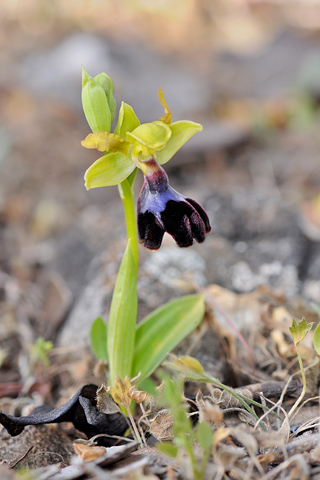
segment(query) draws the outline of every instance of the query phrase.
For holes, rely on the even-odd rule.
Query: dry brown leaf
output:
[[[128,391],[132,386],[132,382],[131,384],[130,380],[128,376],[126,376],[123,381],[120,376],[116,374],[115,382],[115,386],[111,386],[109,389],[110,392],[112,397],[117,404],[124,406],[127,410],[129,407],[131,402],[131,398],[128,395]]]
[[[97,408],[102,412],[106,414],[112,414],[116,413],[120,411],[120,409],[116,403],[114,401],[111,396],[109,392],[110,389],[104,384],[103,383],[97,391]]]
[[[260,312],[261,308],[260,299],[261,295],[259,290],[250,293],[238,294],[221,287],[218,285],[211,285],[206,289],[213,298],[216,303],[229,315],[236,326],[240,330],[245,327],[249,327],[256,323],[260,318]]]
[[[134,401],[139,404],[140,404],[143,402],[148,400],[150,396],[151,395],[146,392],[137,390],[135,386],[132,386],[127,392],[129,397]]]
[[[281,328],[282,326],[283,331],[287,332],[288,328],[291,326],[292,322],[292,315],[284,305],[277,307],[273,308],[271,316],[271,320],[276,323],[279,324],[279,328]]]
[[[217,449],[218,443],[227,438],[231,433],[231,429],[223,427],[219,427],[214,433],[212,447],[213,456],[214,455]]]
[[[313,450],[309,453],[309,457],[311,461],[319,463],[320,461],[320,442],[319,445]]]
[[[255,453],[258,449],[258,445],[257,441],[252,433],[248,429],[244,429],[242,425],[239,425],[239,426],[232,429],[232,433],[237,439],[246,449],[249,454],[251,454]]]
[[[213,388],[211,392],[214,400],[222,409],[229,408],[244,408],[240,401],[236,397],[225,390],[221,390],[217,388]],[[234,392],[238,393],[245,397],[249,399],[253,398],[252,391],[247,388],[240,388],[238,389],[234,389]]]
[[[226,445],[222,444],[218,449],[214,456],[214,461],[219,465],[223,465],[226,469],[230,470],[233,466],[235,462],[247,455],[244,449],[239,447],[235,447],[230,445]]]
[[[171,412],[167,409],[162,409],[151,419],[149,419],[150,426],[149,430],[152,435],[160,441],[164,441],[171,440],[173,437],[172,428],[174,423],[173,418]]]
[[[257,458],[260,464],[265,465],[275,462],[283,462],[285,458],[301,453],[307,452],[317,447],[319,443],[319,435],[314,434],[309,436],[304,437],[300,437],[291,442],[272,451],[259,455]]]
[[[284,445],[285,443],[285,437],[281,432],[277,431],[267,431],[269,432],[259,431],[256,430],[252,433],[258,444],[259,448],[272,448]]]
[[[93,461],[100,457],[104,455],[107,451],[105,447],[95,446],[91,446],[85,445],[81,443],[75,443],[73,444],[75,451],[80,458],[85,462]]]
[[[281,330],[277,329],[270,331],[270,338],[273,340],[280,355],[285,358],[293,357],[296,353],[295,347],[294,347],[293,343],[288,343],[284,334]]]
[[[215,425],[219,426],[223,420],[223,413],[219,406],[214,403],[213,398],[209,396],[203,396],[201,390],[199,390],[196,397],[196,403],[198,408],[199,414],[199,422],[205,421]]]

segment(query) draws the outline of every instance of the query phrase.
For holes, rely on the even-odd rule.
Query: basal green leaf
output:
[[[136,269],[131,245],[131,241],[129,238],[127,245],[118,273],[111,304],[108,325],[108,335],[107,342],[110,370],[110,374],[111,384],[114,385],[116,374],[124,379],[126,375],[130,376],[134,351],[136,327],[137,307],[136,276]]]
[[[320,356],[320,323],[319,323],[316,328],[314,332],[313,339],[313,344],[317,354]]]
[[[110,132],[111,122],[111,115],[107,97],[104,90],[83,68],[82,79],[82,90],[81,95],[84,114],[91,129],[94,133],[98,133],[99,131]]]
[[[91,327],[90,333],[91,347],[94,353],[95,357],[99,360],[108,361],[107,346],[107,325],[101,317],[96,318]]]
[[[119,116],[117,125],[114,131],[115,134],[119,135],[126,140],[126,132],[130,132],[139,126],[140,122],[135,113],[132,107],[124,102],[122,102],[119,112]]]
[[[115,185],[119,184],[127,178],[133,171],[136,167],[132,160],[130,155],[124,155],[120,153],[110,153],[105,155],[93,163],[87,170],[85,174],[85,185],[88,190],[92,188]]]
[[[156,391],[157,385],[154,380],[151,379],[153,378],[147,377],[139,383],[139,389],[148,393],[151,395],[156,395],[157,393],[157,389]]]
[[[141,371],[141,380],[150,375],[160,364],[169,352],[179,344],[181,340],[193,331],[201,322],[203,318],[205,308],[204,295],[191,295],[177,299],[166,304],[154,311],[137,326],[132,372],[132,376],[136,376]]]
[[[189,121],[178,121],[173,123],[169,126],[172,132],[171,138],[163,149],[157,152],[157,158],[160,165],[164,164],[170,160],[173,156],[193,135],[202,130],[202,125]]]

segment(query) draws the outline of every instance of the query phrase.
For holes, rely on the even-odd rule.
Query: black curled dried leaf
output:
[[[56,408],[48,405],[45,405],[35,408],[30,415],[19,417],[8,415],[0,411],[0,422],[11,436],[17,436],[29,425],[38,425],[51,423],[72,422],[75,428],[84,433],[90,438],[95,435],[103,433],[120,436],[124,433],[128,426],[126,419],[122,414],[118,413],[108,415],[99,411],[97,407],[96,395],[98,387],[92,384],[88,384],[79,389],[75,395],[66,403]],[[114,443],[111,438],[109,445]]]

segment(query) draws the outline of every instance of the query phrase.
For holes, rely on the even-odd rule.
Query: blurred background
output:
[[[300,295],[309,301],[320,302],[320,171],[319,167],[320,37],[320,2],[313,0],[68,0],[0,0],[0,348],[4,359],[3,380],[18,378],[11,367],[16,358],[7,354],[41,335],[60,346],[87,342],[90,324],[99,314],[106,316],[116,273],[125,243],[124,220],[116,186],[85,192],[83,177],[85,170],[98,157],[96,153],[83,149],[79,142],[90,132],[81,109],[81,64],[93,76],[104,71],[113,78],[118,106],[122,100],[131,104],[142,123],[159,118],[163,113],[156,91],[161,87],[175,120],[188,119],[202,123],[205,129],[190,141],[167,166],[173,188],[203,204],[211,219],[212,231],[204,243],[181,251],[167,235],[159,252],[141,251],[140,317],[170,298],[181,294],[181,280],[201,286],[213,283],[239,293],[249,292],[263,285],[276,289],[288,299]],[[137,194],[142,181],[137,181]]]

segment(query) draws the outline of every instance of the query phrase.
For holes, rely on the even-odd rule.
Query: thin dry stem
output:
[[[126,409],[132,425],[137,441],[140,443],[141,448],[143,448],[145,446],[142,441],[138,430],[134,419],[131,413],[130,408],[128,408]]]

